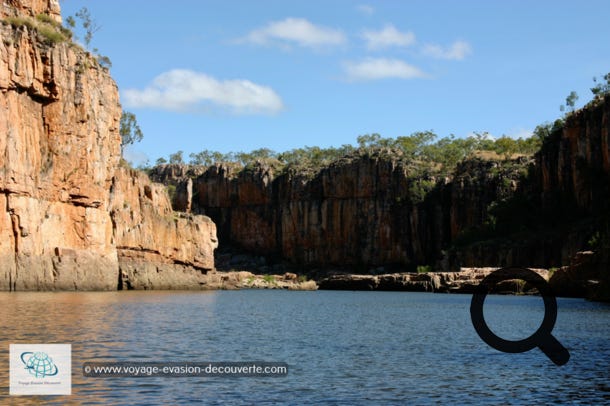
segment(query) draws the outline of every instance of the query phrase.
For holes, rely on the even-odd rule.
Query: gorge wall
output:
[[[245,250],[307,267],[340,268],[345,267],[367,273],[383,267],[393,270],[414,270],[417,265],[433,265],[436,270],[457,270],[463,266],[501,266],[558,267],[568,263],[578,250],[586,249],[600,217],[607,213],[610,181],[609,140],[610,99],[606,97],[567,118],[564,127],[550,136],[539,153],[533,157],[505,161],[499,160],[472,159],[462,162],[449,177],[420,174],[415,167],[392,151],[357,152],[311,174],[277,170],[267,164],[257,164],[244,168],[223,164],[204,169],[178,165],[164,165],[153,168],[151,178],[175,186],[174,204],[181,209],[208,215],[217,223],[220,241]]]
[[[504,163],[483,160],[467,161],[460,166],[453,178],[419,175],[415,167],[393,155],[393,151],[360,152],[335,162],[311,176],[297,173],[276,173],[270,166],[258,165],[243,170],[230,165],[213,166],[201,174],[191,176],[194,172],[170,164],[153,169],[152,179],[176,185],[174,203],[208,215],[217,223],[220,240],[246,250],[311,267],[355,267],[365,272],[372,268],[381,267],[414,270],[417,265],[433,264],[443,259],[444,248],[467,228],[486,220],[488,207],[492,202],[513,194],[519,182],[519,173]]]
[[[121,151],[119,129],[121,109],[117,87],[106,69],[99,66],[94,56],[69,41],[51,41],[35,28],[35,15],[46,14],[56,21],[61,21],[57,0],[33,1],[7,0],[0,7],[0,290],[114,290],[118,288],[150,288],[169,287],[165,280],[174,278],[179,286],[193,282],[213,267],[213,251],[217,244],[214,223],[200,215],[185,219],[173,215],[163,187],[151,183],[145,175],[119,168]],[[15,15],[34,23],[24,24],[6,19]],[[45,29],[55,29],[51,23],[45,23]]]

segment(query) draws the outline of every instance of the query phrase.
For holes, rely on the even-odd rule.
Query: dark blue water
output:
[[[558,299],[559,313],[553,334],[572,354],[568,364],[558,368],[538,349],[519,354],[507,354],[494,350],[481,341],[471,324],[469,309],[471,296],[467,295],[385,292],[329,292],[245,291],[189,292],[29,293],[0,293],[0,346],[0,403],[19,404],[46,402],[61,404],[190,404],[198,402],[209,404],[421,404],[436,403],[475,404],[533,404],[565,402],[575,404],[610,404],[610,306],[577,299]],[[90,361],[248,361],[252,360],[286,362],[290,365],[289,376],[281,378],[84,378],[81,372],[82,362]],[[73,395],[57,397],[8,397],[8,343],[36,343],[73,343]],[[525,338],[536,330],[543,317],[544,307],[539,297],[488,296],[485,303],[485,316],[492,330],[507,339]]]

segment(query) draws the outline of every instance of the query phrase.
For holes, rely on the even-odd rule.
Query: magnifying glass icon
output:
[[[470,310],[472,323],[476,331],[483,341],[493,348],[506,353],[518,353],[525,352],[537,347],[558,366],[564,365],[569,361],[570,355],[568,351],[551,333],[557,319],[557,305],[556,300],[546,280],[537,273],[529,269],[512,267],[499,269],[486,276],[477,287],[472,298]],[[506,340],[494,334],[485,322],[483,308],[485,298],[495,285],[501,281],[519,279],[530,283],[537,288],[543,298],[545,309],[544,319],[537,331],[526,339],[516,341]]]

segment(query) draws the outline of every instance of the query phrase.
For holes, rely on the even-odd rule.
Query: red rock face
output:
[[[62,43],[51,46],[42,42],[35,30],[1,24],[0,63],[0,187],[4,203],[0,207],[0,215],[4,220],[0,231],[5,242],[0,253],[0,289],[9,290],[66,289],[116,289],[117,254],[112,242],[112,224],[107,210],[108,192],[114,171],[120,156],[120,140],[118,125],[121,112],[117,88],[107,71],[100,68],[83,52]]]
[[[497,163],[486,161],[474,161],[459,167],[452,183],[443,178],[426,180],[437,183],[423,201],[416,200],[412,193],[422,179],[411,172],[409,165],[386,156],[367,155],[335,162],[312,177],[285,174],[275,177],[270,169],[260,166],[246,173],[239,172],[223,167],[213,167],[194,180],[194,196],[193,207],[211,216],[218,223],[220,239],[256,253],[276,255],[296,263],[314,266],[361,266],[366,267],[396,265],[401,267],[433,263],[440,259],[442,249],[458,234],[469,227],[481,224],[486,218],[489,204],[504,194],[514,192],[516,183],[507,189],[500,186],[501,178],[488,173]]]
[[[119,279],[119,267],[128,261],[130,273],[151,268],[150,263],[164,263],[163,288],[173,280],[166,275],[200,275],[203,270],[213,269],[213,251],[217,244],[214,224],[202,215],[191,219],[174,218],[164,186],[153,186],[145,175],[117,170],[120,157],[119,123],[121,111],[117,86],[106,70],[100,67],[91,55],[67,43],[48,44],[34,29],[0,24],[0,181],[0,290],[115,290]],[[60,12],[56,1],[29,1],[5,0],[0,7],[0,16],[29,15]],[[191,285],[180,282],[181,287],[200,288],[196,278],[187,278]],[[157,254],[145,256],[134,262],[133,255],[143,252]],[[142,288],[160,287],[154,280]]]
[[[114,225],[113,236],[115,245],[119,252],[119,262],[123,259],[132,261],[138,259],[144,262],[172,264],[176,263],[189,265],[197,269],[206,271],[214,269],[214,261],[213,252],[217,245],[215,225],[208,217],[197,215],[183,215],[173,212],[166,189],[163,185],[151,182],[145,174],[138,171],[120,168],[115,172],[110,198],[110,214]]]
[[[553,134],[534,158],[503,162],[474,159],[461,163],[451,177],[435,179],[436,184],[423,201],[414,195],[420,180],[406,164],[390,156],[363,156],[344,159],[310,175],[278,174],[262,164],[243,172],[234,167],[214,166],[202,173],[194,174],[193,169],[180,168],[181,177],[171,177],[171,165],[160,170],[158,180],[178,184],[192,177],[192,211],[206,213],[217,223],[220,242],[234,245],[258,254],[273,255],[295,263],[310,266],[347,266],[365,270],[378,266],[396,265],[403,267],[435,263],[444,269],[456,269],[460,266],[498,266],[511,265],[545,267],[568,263],[574,254],[585,247],[592,231],[590,226],[606,207],[610,197],[609,133],[610,99],[572,115],[563,130]],[[480,231],[490,220],[490,209],[505,204],[504,211],[495,214],[498,223],[495,234],[487,236]],[[472,229],[480,234],[466,245],[452,245]]]
[[[34,17],[39,14],[45,14],[50,16],[60,23],[61,21],[61,16],[59,0],[4,0],[0,6],[0,18],[8,16],[23,15]]]
[[[435,203],[420,207],[409,200],[408,189],[409,180],[407,167],[396,161],[371,156],[358,159],[346,160],[331,165],[312,178],[286,174],[276,176],[271,168],[260,166],[241,172],[223,166],[211,168],[193,181],[193,208],[204,212],[218,223],[220,237],[247,250],[262,254],[277,255],[297,263],[315,265],[402,264],[423,261],[428,251],[437,246],[445,234],[440,224],[432,237],[421,225],[436,224],[426,221],[432,212],[441,208]],[[412,238],[415,234],[422,238]]]

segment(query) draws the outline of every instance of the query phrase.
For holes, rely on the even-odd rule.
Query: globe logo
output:
[[[49,376],[53,376],[58,374],[58,370],[57,366],[53,363],[52,359],[44,352],[23,352],[21,355],[21,359],[29,373],[37,378],[43,378]]]

